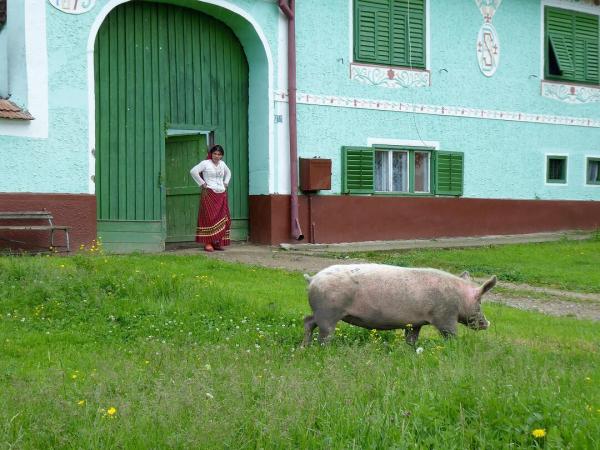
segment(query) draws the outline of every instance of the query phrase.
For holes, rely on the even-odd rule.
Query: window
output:
[[[448,195],[462,195],[463,181],[463,153],[435,151],[428,149],[421,149],[381,146],[383,147],[344,147],[342,151],[343,192],[352,194],[359,193],[392,193],[425,195],[429,194]]]
[[[547,156],[547,164],[546,179],[548,183],[566,183],[567,156]]]
[[[599,68],[600,52],[599,16],[556,8],[547,7],[545,11],[545,78],[551,79],[594,84],[600,83],[600,73]]]
[[[356,62],[420,68],[425,69],[425,0],[354,0],[354,58]]]
[[[600,158],[587,158],[586,183],[594,185],[600,185]]]

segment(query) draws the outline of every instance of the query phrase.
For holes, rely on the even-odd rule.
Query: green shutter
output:
[[[549,42],[556,58],[559,69],[563,74],[564,76],[573,75],[574,73],[574,67],[572,55],[568,41],[564,37],[559,34],[549,34]]]
[[[426,47],[425,28],[425,0],[355,0],[355,61],[360,62],[412,67],[425,68],[425,51]]]
[[[572,11],[548,7],[545,11],[546,43],[547,47],[546,54],[546,77],[578,82],[596,83],[600,82],[599,73],[599,59],[600,41],[598,16]],[[552,51],[554,55],[561,74],[551,74],[549,70],[549,59]]]
[[[390,46],[391,48],[391,65],[424,68],[425,68],[425,0],[391,0],[391,16],[392,30]]]
[[[389,4],[391,0],[355,0],[355,60],[359,62],[386,64],[390,64],[390,9]]]
[[[342,191],[345,193],[373,193],[374,189],[374,149],[367,147],[342,147]]]
[[[460,196],[463,192],[464,155],[462,152],[437,151],[435,157],[435,164],[436,186],[435,193],[439,195],[449,195]]]
[[[595,83],[599,83],[599,42],[600,38],[599,31],[599,23],[598,16],[579,14],[575,15],[574,59],[575,69],[575,76],[578,80],[586,82]]]

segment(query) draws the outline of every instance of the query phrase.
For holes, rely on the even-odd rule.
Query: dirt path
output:
[[[499,282],[498,286],[502,292],[489,293],[486,297],[488,301],[496,302],[520,309],[536,311],[553,316],[568,316],[585,319],[600,321],[600,295],[566,291],[554,289],[534,287],[527,285]],[[278,248],[248,244],[235,243],[224,252],[205,253],[199,248],[177,249],[172,251],[183,254],[196,254],[200,253],[210,258],[239,263],[286,270],[312,274],[333,264],[345,264],[367,262],[362,260],[345,258],[329,258],[284,250]]]

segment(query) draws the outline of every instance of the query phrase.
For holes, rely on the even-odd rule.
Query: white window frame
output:
[[[388,190],[375,190],[376,193],[389,193],[410,194],[410,157],[410,150],[398,148],[399,149],[387,148],[381,148],[375,147],[375,153],[379,153],[378,152],[386,154],[387,163],[388,171],[388,182],[387,184]],[[406,190],[401,191],[393,190],[393,176],[394,172],[393,167],[393,153],[402,153],[406,154],[406,175],[405,182]],[[376,176],[376,172],[374,175]]]
[[[440,141],[411,140],[387,138],[367,138],[367,147],[373,147],[375,151],[386,151],[386,148],[381,148],[381,146],[388,147],[397,147],[397,149],[390,148],[389,151],[408,151],[415,152],[422,151],[430,153],[429,168],[429,192],[424,192],[418,191],[410,192],[410,183],[407,191],[374,191],[377,193],[387,194],[425,196],[432,196],[436,194],[433,192],[432,173],[433,168],[432,166],[433,156],[436,151],[440,149]],[[410,182],[410,162],[407,169],[408,183]]]

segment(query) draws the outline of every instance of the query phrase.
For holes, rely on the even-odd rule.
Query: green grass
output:
[[[467,270],[473,275],[480,276],[496,274],[500,280],[512,282],[580,291],[600,293],[600,238],[581,241],[571,241],[563,240],[554,242],[531,244],[505,245],[459,249],[436,249],[401,251],[353,253],[352,257],[367,259],[377,262],[408,267],[433,267],[457,273]],[[337,255],[342,258],[347,255]]]
[[[424,331],[418,344],[425,349],[420,355],[404,344],[399,333],[375,333],[341,323],[331,346],[300,349],[303,316],[308,313],[305,284],[301,274],[224,263],[197,256],[79,256],[67,258],[51,257],[0,258],[0,448],[441,448],[445,449],[529,447],[564,448],[598,448],[600,444],[600,356],[598,323],[565,318],[559,319],[490,304],[483,305],[492,326],[487,332],[473,332],[461,327],[458,339],[444,342],[432,328]],[[548,432],[546,438],[535,440],[530,432],[540,427]],[[117,410],[111,419],[107,412],[112,406]]]

